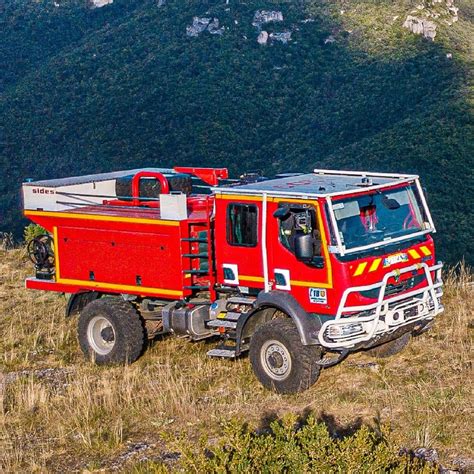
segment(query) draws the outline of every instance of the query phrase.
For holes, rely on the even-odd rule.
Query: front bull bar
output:
[[[401,269],[393,270],[385,275],[382,281],[374,284],[349,288],[344,291],[335,319],[324,322],[319,332],[318,338],[321,345],[331,349],[347,349],[364,342],[369,341],[376,336],[386,335],[396,331],[403,326],[422,320],[430,320],[445,310],[439,299],[442,295],[442,280],[441,276],[442,262],[430,267],[425,263],[420,263]],[[409,272],[417,272],[423,268],[428,286],[386,298],[387,281],[391,278],[398,279],[399,276]],[[346,306],[347,299],[351,293],[371,290],[380,288],[376,303],[354,306]],[[375,311],[367,316],[356,316],[344,317],[344,313],[364,313],[370,311]],[[339,331],[341,335],[327,337],[331,329],[334,333]],[[436,280],[433,282],[432,273],[434,271]],[[344,329],[349,329],[345,335]],[[409,317],[404,317],[406,312]],[[410,312],[416,315],[410,316]]]

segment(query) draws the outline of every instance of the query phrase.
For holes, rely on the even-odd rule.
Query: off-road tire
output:
[[[119,298],[109,297],[105,297],[93,301],[87,304],[80,314],[78,325],[78,337],[81,348],[86,358],[93,361],[99,365],[132,363],[141,355],[145,342],[145,335],[143,322],[132,304]],[[113,348],[106,354],[101,354],[95,351],[90,343],[88,335],[88,330],[93,319],[98,317],[107,319],[113,329],[114,335]]]
[[[254,373],[263,386],[278,393],[289,394],[304,391],[313,385],[319,377],[320,366],[315,363],[321,359],[321,349],[316,346],[307,346],[303,345],[296,327],[290,318],[272,320],[260,326],[253,335],[250,342],[250,360]],[[276,341],[285,347],[291,359],[289,373],[281,380],[277,380],[268,374],[269,370],[265,368],[265,358],[264,352],[265,345],[272,341]]]
[[[402,351],[408,344],[411,338],[411,334],[408,332],[398,338],[375,347],[367,350],[367,353],[372,356],[378,358],[384,358],[392,356]]]
[[[169,183],[170,191],[181,192],[187,195],[190,195],[192,191],[192,180],[191,176],[184,174],[164,174],[165,177]],[[139,193],[141,198],[159,198],[161,190],[161,184],[158,180],[151,178],[143,178],[140,180]],[[132,193],[132,183],[133,175],[117,178],[115,187],[117,195],[119,199],[131,199]]]

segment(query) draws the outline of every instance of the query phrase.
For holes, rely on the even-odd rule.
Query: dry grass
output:
[[[436,447],[444,464],[451,465],[455,456],[474,457],[472,430],[472,327],[474,312],[472,276],[463,268],[457,277],[453,271],[446,276],[445,312],[432,331],[414,340],[402,354],[376,363],[365,354],[354,355],[338,366],[323,372],[317,384],[307,392],[296,396],[281,396],[266,391],[255,381],[247,358],[233,362],[207,359],[205,353],[213,343],[191,344],[182,339],[170,338],[155,343],[138,362],[129,367],[97,368],[83,360],[76,340],[75,321],[68,321],[63,317],[65,298],[59,295],[24,290],[23,279],[32,268],[24,261],[21,249],[0,253],[0,470],[10,472],[28,471],[34,472],[123,468],[131,469],[142,455],[158,459],[168,452],[161,434],[175,435],[184,433],[193,440],[204,434],[211,438],[219,435],[221,422],[235,416],[257,427],[263,420],[290,412],[299,413],[310,410],[335,425],[353,424],[358,420],[369,423],[390,422],[395,437],[402,447]],[[140,442],[147,443],[133,453],[132,444]]]

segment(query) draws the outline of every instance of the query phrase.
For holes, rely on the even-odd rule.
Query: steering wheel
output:
[[[42,269],[51,270],[54,266],[54,261],[55,261],[53,249],[53,238],[49,235],[45,234],[37,237],[33,239],[28,243],[27,250],[28,256],[37,269]]]

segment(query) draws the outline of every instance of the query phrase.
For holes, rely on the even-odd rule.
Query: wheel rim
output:
[[[290,374],[292,365],[290,353],[286,347],[280,342],[276,340],[269,340],[264,343],[260,352],[261,364],[266,374],[274,380],[284,380]]]
[[[111,352],[115,344],[115,331],[111,323],[107,318],[100,316],[96,316],[89,321],[87,332],[87,337],[90,347],[99,355],[106,355]]]

